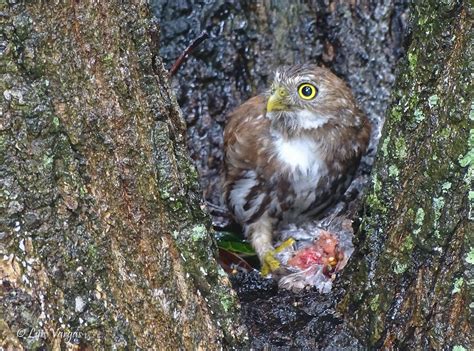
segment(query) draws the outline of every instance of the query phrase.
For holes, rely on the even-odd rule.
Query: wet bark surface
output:
[[[275,66],[310,60],[328,66],[348,82],[361,106],[375,125],[371,152],[364,162],[363,172],[369,171],[395,79],[397,62],[404,51],[405,35],[411,34],[381,142],[361,221],[356,252],[330,294],[322,295],[311,289],[296,294],[278,289],[275,283],[254,273],[232,277],[254,348],[359,349],[468,349],[472,344],[469,308],[473,277],[472,198],[473,155],[471,61],[472,5],[467,1],[422,1],[411,4],[411,18],[407,32],[407,1],[387,1],[380,5],[370,1],[155,1],[151,3],[161,29],[160,34],[145,5],[69,5],[13,4],[2,10],[0,155],[1,161],[1,296],[0,335],[4,349],[73,348],[76,343],[85,349],[132,348],[219,348],[229,342],[237,348],[244,335],[236,316],[235,296],[212,258],[215,252],[201,207],[197,176],[187,156],[184,124],[159,57],[158,48],[167,68],[193,38],[205,28],[212,36],[179,72],[173,84],[188,129],[187,147],[200,173],[205,199],[219,206],[219,174],[222,155],[222,133],[226,112],[266,87]]]
[[[0,271],[1,279],[0,332],[2,349],[76,349],[78,343],[82,349],[191,348],[219,349],[225,342],[240,343],[245,333],[239,328],[234,294],[226,276],[212,258],[215,250],[208,232],[209,221],[202,211],[196,172],[188,157],[184,138],[185,126],[167,80],[167,74],[156,54],[157,25],[151,20],[149,7],[140,2],[123,5],[74,3],[68,4],[14,3],[2,4],[1,29],[2,116],[0,120],[1,190]]]
[[[471,1],[438,2],[434,1],[422,1],[412,5],[412,19],[413,29],[409,48],[393,97],[394,101],[389,111],[373,173],[371,188],[366,199],[366,206],[360,233],[359,249],[353,257],[353,263],[343,278],[347,282],[345,295],[338,308],[366,345],[386,349],[406,349],[463,350],[471,349],[474,344],[471,317],[474,267],[473,236],[473,195],[472,190],[474,151],[472,68],[472,28],[474,7]]]

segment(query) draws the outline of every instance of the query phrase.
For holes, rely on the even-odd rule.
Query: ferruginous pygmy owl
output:
[[[277,226],[298,222],[317,215],[340,198],[348,187],[369,142],[370,128],[368,120],[358,108],[350,90],[343,81],[326,69],[309,64],[281,68],[277,70],[270,91],[250,99],[230,114],[224,133],[225,160],[224,191],[225,201],[236,221],[242,225],[246,236],[256,251],[265,271],[275,271],[281,264],[274,256],[275,252],[272,242],[273,233]]]

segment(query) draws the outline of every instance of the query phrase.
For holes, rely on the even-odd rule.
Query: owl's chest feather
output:
[[[282,168],[282,171],[287,171],[289,174],[289,181],[298,183],[305,182],[310,182],[314,188],[316,181],[327,172],[327,167],[325,162],[321,155],[319,144],[315,140],[308,137],[300,138],[288,139],[278,136],[276,136],[273,141],[274,152],[277,159],[281,164]]]
[[[319,185],[322,178],[328,175],[328,168],[321,154],[320,145],[316,140],[307,137],[305,138],[286,139],[277,137],[274,140],[275,155],[280,164],[280,168],[279,177],[280,179],[278,191],[280,195],[277,207],[282,209],[279,212],[283,221],[292,221],[311,208],[317,203],[319,190],[321,190]],[[280,181],[285,178],[287,181]]]

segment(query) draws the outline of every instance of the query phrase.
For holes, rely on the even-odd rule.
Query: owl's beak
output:
[[[286,89],[279,86],[269,98],[267,104],[267,112],[278,111],[286,110],[288,107],[284,102],[285,98],[289,95]]]

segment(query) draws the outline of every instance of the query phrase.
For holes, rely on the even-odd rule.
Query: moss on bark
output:
[[[209,221],[200,208],[200,196],[195,171],[186,153],[184,124],[167,80],[167,74],[153,49],[159,28],[152,20],[147,6],[138,1],[126,4],[117,4],[72,2],[59,4],[23,3],[2,5],[1,88],[2,115],[0,124],[2,256],[0,260],[0,272],[3,282],[0,331],[4,348],[71,348],[76,344],[94,349],[125,348],[220,348],[225,342],[242,343],[245,334],[236,321],[237,303],[226,277],[213,261],[214,249],[208,230]]]
[[[347,317],[348,321],[369,346],[387,349],[450,349],[455,346],[469,347],[472,343],[472,326],[469,322],[474,267],[468,258],[473,246],[472,197],[473,164],[472,159],[472,107],[473,101],[472,78],[472,21],[474,9],[470,1],[425,1],[412,4],[412,37],[406,60],[403,64],[381,139],[381,145],[373,171],[372,186],[366,198],[366,206],[359,241],[359,248],[344,278],[351,282],[339,308]]]

